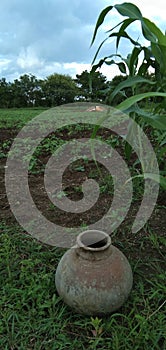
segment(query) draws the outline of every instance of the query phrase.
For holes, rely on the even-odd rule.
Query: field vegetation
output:
[[[106,317],[95,317],[81,316],[66,306],[56,292],[54,279],[56,267],[65,250],[43,244],[32,237],[19,225],[11,211],[5,188],[5,169],[8,153],[14,139],[24,125],[49,107],[56,106],[64,102],[73,102],[63,98],[58,102],[48,93],[48,104],[35,102],[33,98],[21,105],[16,104],[11,107],[4,104],[0,110],[0,267],[0,286],[1,290],[0,307],[0,349],[9,350],[87,350],[166,350],[166,277],[165,194],[166,183],[165,179],[166,129],[165,103],[166,93],[166,36],[154,23],[143,17],[138,8],[131,3],[113,6],[124,19],[108,32],[109,37],[115,37],[117,51],[119,47],[119,41],[123,38],[133,44],[133,49],[127,58],[123,58],[118,51],[96,63],[99,50],[94,59],[91,73],[85,73],[80,77],[84,80],[84,90],[71,96],[85,96],[81,106],[77,101],[71,106],[65,105],[61,107],[61,113],[75,113],[83,113],[97,104],[101,106],[106,102],[127,114],[141,126],[151,142],[156,154],[160,171],[159,183],[160,187],[158,199],[152,215],[143,228],[137,233],[132,233],[131,228],[142,199],[144,191],[144,180],[141,165],[139,160],[127,141],[100,126],[100,122],[95,126],[84,124],[70,125],[57,130],[46,137],[35,151],[30,162],[28,178],[31,194],[36,205],[48,219],[59,224],[73,225],[86,229],[88,223],[95,221],[102,216],[111,204],[114,191],[111,177],[103,166],[92,160],[88,161],[86,157],[72,163],[64,172],[64,192],[72,200],[82,199],[81,183],[88,177],[98,181],[100,188],[100,201],[93,210],[81,216],[65,215],[60,212],[45,195],[43,173],[49,158],[60,145],[69,140],[85,137],[101,139],[116,149],[126,162],[131,173],[133,185],[133,198],[129,212],[123,223],[112,233],[112,243],[120,249],[127,257],[133,270],[134,282],[130,296],[123,306],[116,312]],[[122,78],[116,78],[109,84],[103,79],[105,93],[97,95],[97,91],[93,92],[93,78],[96,71],[103,64],[118,64]],[[148,42],[147,48],[134,41],[125,30],[135,21],[140,21],[143,34]],[[110,6],[101,12],[95,27],[93,43],[98,31],[108,13],[114,8]],[[17,82],[18,86],[25,87],[25,77],[29,81],[30,77],[26,76]],[[67,78],[77,90],[79,85]],[[149,75],[149,67],[154,68],[154,73]],[[139,53],[143,53],[143,58],[140,65]],[[127,138],[134,131],[130,129]],[[89,112],[93,118],[95,112]],[[119,79],[118,86],[115,79]],[[102,111],[98,116],[103,116]]]

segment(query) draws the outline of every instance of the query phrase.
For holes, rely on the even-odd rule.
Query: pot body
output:
[[[131,267],[127,259],[119,249],[112,245],[107,245],[106,249],[100,250],[87,250],[82,247],[77,247],[69,249],[63,256],[58,265],[55,277],[55,282],[58,293],[61,296],[65,303],[79,313],[89,315],[104,315],[112,312],[120,308],[127,298],[131,290],[133,279]]]

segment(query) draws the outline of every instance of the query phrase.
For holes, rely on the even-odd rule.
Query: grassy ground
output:
[[[24,125],[30,120],[41,113],[46,109],[42,108],[27,108],[21,109],[23,108],[17,109],[13,109],[0,109],[0,127],[3,128],[15,128],[15,127],[19,129],[20,128]]]
[[[1,292],[0,307],[1,311],[0,330],[0,348],[5,350],[12,349],[26,350],[81,349],[111,349],[115,350],[124,349],[142,349],[146,350],[155,349],[165,349],[165,330],[166,318],[164,312],[165,308],[164,301],[164,296],[166,292],[165,285],[165,271],[162,267],[163,256],[160,258],[150,260],[148,256],[142,260],[139,257],[130,261],[134,272],[134,284],[132,292],[128,300],[120,310],[106,318],[100,319],[93,319],[75,314],[65,305],[58,296],[55,289],[54,278],[55,270],[59,260],[64,252],[55,248],[45,247],[27,236],[22,231],[18,226],[7,226],[6,223],[1,223],[1,246],[0,250],[1,256],[1,272],[0,276]],[[144,237],[139,241],[139,250],[144,244]]]
[[[57,265],[65,250],[44,245],[30,237],[15,221],[5,215],[6,211],[3,207],[4,215],[0,222],[0,289],[0,349],[7,350],[61,350],[65,349],[75,350],[79,349],[140,350],[166,350],[166,295],[165,276],[166,262],[165,256],[166,248],[166,241],[164,229],[165,217],[165,205],[158,202],[152,217],[144,228],[136,235],[130,234],[130,225],[128,221],[113,237],[113,244],[120,248],[128,258],[133,269],[134,281],[132,292],[123,307],[113,314],[102,318],[94,318],[78,315],[65,305],[56,292],[54,278]],[[2,110],[0,114],[0,131],[10,128],[19,128],[34,116],[42,112],[38,110]],[[5,152],[1,160],[5,160]]]

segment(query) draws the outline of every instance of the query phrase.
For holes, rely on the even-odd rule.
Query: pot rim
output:
[[[111,238],[108,233],[105,232],[100,230],[88,230],[81,232],[77,237],[77,247],[82,248],[85,250],[90,251],[102,251],[108,248],[111,244]],[[89,238],[89,244],[88,241],[88,235],[90,235],[91,234],[96,235],[95,239],[91,240]],[[98,246],[95,247],[95,243],[97,245],[98,243]],[[86,239],[88,244],[84,243],[86,242]],[[83,242],[83,238],[84,236],[84,240]],[[101,242],[101,246],[100,244]]]

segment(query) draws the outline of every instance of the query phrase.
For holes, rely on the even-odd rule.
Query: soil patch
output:
[[[43,168],[47,163],[51,153],[45,149],[39,156],[40,161],[37,165],[36,172],[29,172],[29,186],[32,197],[37,207],[47,219],[59,225],[70,227],[78,227],[82,225],[90,224],[95,222],[102,218],[109,209],[111,205],[114,191],[113,186],[109,178],[108,170],[100,163],[96,169],[96,163],[92,160],[88,161],[83,159],[75,161],[72,165],[67,167],[63,176],[63,190],[69,198],[74,201],[78,201],[83,198],[83,194],[81,188],[82,183],[88,178],[94,178],[102,189],[98,200],[92,208],[84,213],[72,214],[66,213],[54,206],[49,199],[45,189]],[[138,233],[134,235],[130,231],[141,202],[141,197],[133,201],[127,216],[118,229],[116,233],[112,238],[116,245],[127,247],[125,249],[129,258],[140,259],[144,259],[161,260],[160,250],[163,257],[165,248],[161,241],[165,234],[165,204],[166,206],[164,193],[161,190],[154,212],[146,226]],[[8,150],[7,146],[3,155],[0,159],[0,220],[4,220],[8,225],[16,223],[16,220],[10,209],[6,193],[5,184],[5,169]],[[90,137],[92,130],[85,130],[83,135],[82,131],[73,131],[72,136],[70,132],[66,129],[61,132],[50,135],[65,140],[69,140],[73,138]],[[5,128],[0,130],[1,146],[6,140],[10,144],[18,133],[17,129],[9,129]],[[151,232],[161,238],[159,249],[156,249],[148,238]],[[106,131],[100,130],[99,132],[103,139],[107,139],[110,135],[110,131]],[[123,151],[119,145],[116,149],[122,156]],[[137,155],[133,154],[129,166],[135,159]],[[42,163],[42,171],[40,168]],[[98,171],[98,177],[96,175]],[[142,246],[142,241],[144,242]]]

